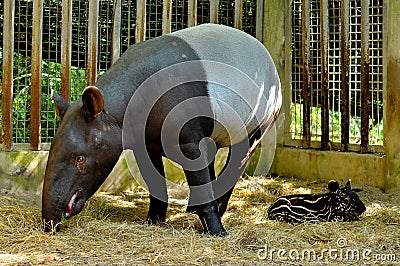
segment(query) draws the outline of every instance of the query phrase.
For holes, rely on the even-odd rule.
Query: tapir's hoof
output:
[[[227,231],[223,230],[224,231],[214,232],[206,231],[202,234],[207,235],[221,237],[225,237],[229,235]]]
[[[156,224],[165,223],[165,217],[155,216],[147,216],[147,217],[144,222],[144,224],[154,225]]]
[[[196,214],[198,213],[196,206],[187,206],[186,211],[186,212]]]

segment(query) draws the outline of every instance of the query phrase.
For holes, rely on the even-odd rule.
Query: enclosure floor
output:
[[[241,179],[236,188],[223,222],[230,236],[224,238],[207,236],[200,234],[201,224],[195,215],[185,213],[185,206],[170,205],[166,224],[151,226],[143,224],[148,204],[147,193],[139,189],[130,193],[110,194],[98,193],[90,200],[82,213],[67,221],[63,220],[61,231],[54,235],[41,232],[40,197],[27,194],[11,195],[2,191],[0,197],[0,265],[188,265],[358,265],[362,264],[389,265],[400,264],[400,193],[385,194],[381,190],[371,187],[358,187],[364,190],[358,194],[368,208],[361,221],[346,223],[331,223],[305,224],[294,226],[279,222],[266,220],[266,213],[270,204],[280,195],[296,193],[314,193],[326,191],[327,182],[321,181],[312,183],[290,178],[281,178],[246,177]],[[315,256],[307,257],[309,252],[315,252]],[[286,252],[278,254],[279,249]]]

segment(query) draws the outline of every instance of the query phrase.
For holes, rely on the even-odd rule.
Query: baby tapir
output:
[[[311,194],[300,194],[283,196],[278,198],[268,209],[268,219],[275,220],[284,221],[288,223],[295,224],[306,222],[343,221],[351,221],[358,220],[362,213],[366,211],[365,206],[356,193],[360,189],[352,189],[349,180],[344,187],[340,188],[338,182],[334,181],[330,181],[328,185],[329,193]]]

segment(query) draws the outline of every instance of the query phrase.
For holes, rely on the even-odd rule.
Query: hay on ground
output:
[[[169,206],[167,222],[163,225],[151,226],[142,224],[147,212],[148,202],[147,194],[142,191],[114,195],[102,193],[97,194],[89,200],[83,212],[67,221],[63,220],[61,232],[54,235],[47,234],[41,231],[40,198],[29,195],[20,196],[4,194],[0,195],[0,265],[10,265],[32,264],[37,265],[113,265],[248,265],[274,263],[278,265],[308,265],[312,262],[318,265],[352,265],[370,263],[390,265],[400,262],[400,193],[386,194],[377,188],[360,187],[364,190],[358,194],[368,208],[361,221],[346,223],[335,223],[303,224],[294,226],[279,222],[266,220],[266,213],[270,204],[281,195],[297,193],[314,193],[326,191],[326,182],[308,182],[287,178],[246,177],[240,180],[234,192],[223,222],[230,235],[225,238],[200,235],[201,225],[196,215],[185,213],[185,206]],[[336,255],[328,256],[328,250],[338,250]],[[287,253],[278,256],[279,248]],[[361,253],[368,250],[367,258]]]

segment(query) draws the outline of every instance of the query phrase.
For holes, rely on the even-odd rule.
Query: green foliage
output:
[[[30,123],[31,91],[31,58],[18,53],[14,53],[14,90],[12,107],[13,109],[13,117],[12,122],[14,143],[29,143],[30,133]],[[41,134],[43,142],[50,142],[54,136],[58,123],[58,119],[56,115],[55,108],[51,95],[51,89],[60,94],[61,84],[61,80],[60,76],[61,70],[61,64],[46,60],[42,60],[42,83],[41,106],[41,126],[42,130]],[[87,70],[75,67],[71,67],[71,100],[74,101],[78,98],[86,84]],[[2,55],[0,49],[0,65],[2,62]],[[1,108],[1,100],[0,105]]]
[[[303,104],[293,103],[291,110],[291,116],[292,118],[290,131],[293,139],[301,139],[303,130]],[[329,129],[330,135],[329,139],[333,142],[341,142],[341,112],[329,110],[329,123],[330,127]],[[312,141],[320,141],[321,131],[321,108],[317,107],[311,107],[311,121],[310,132]],[[383,118],[378,123],[374,123],[373,119],[369,119],[369,125],[370,145],[383,145]],[[357,116],[350,116],[349,137],[350,143],[360,144],[361,140],[361,118]]]

